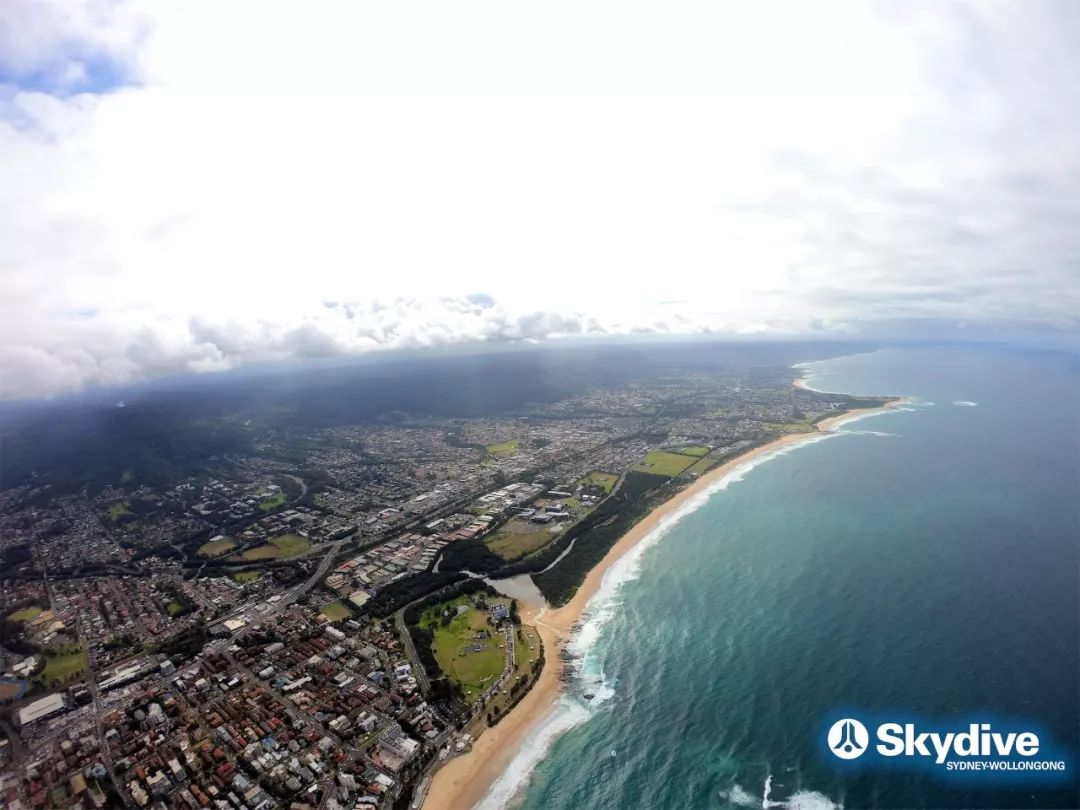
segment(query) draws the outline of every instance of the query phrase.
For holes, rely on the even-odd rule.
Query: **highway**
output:
[[[348,535],[333,543],[311,575],[304,583],[294,586],[280,594],[280,598],[275,603],[267,602],[269,609],[261,613],[255,612],[255,604],[248,604],[236,610],[225,619],[243,617],[248,623],[234,631],[229,637],[210,646],[227,647],[249,632],[253,624],[264,622],[289,607],[312,590],[325,576],[344,545],[356,536]],[[254,618],[250,614],[254,614]]]

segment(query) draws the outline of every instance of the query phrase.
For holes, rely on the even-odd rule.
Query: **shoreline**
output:
[[[897,397],[881,407],[852,409],[820,420],[813,431],[786,435],[737,456],[709,471],[658,506],[625,533],[587,575],[569,602],[557,608],[535,603],[522,604],[521,623],[535,626],[545,647],[545,665],[537,682],[528,693],[498,725],[485,729],[468,752],[452,759],[436,771],[424,800],[423,808],[443,810],[470,810],[479,803],[518,753],[530,732],[542,721],[563,691],[562,662],[557,653],[571,638],[589,603],[599,590],[608,571],[612,566],[686,503],[739,466],[759,456],[831,431],[846,421],[889,410],[903,404],[907,399]],[[793,384],[805,388],[801,375]]]

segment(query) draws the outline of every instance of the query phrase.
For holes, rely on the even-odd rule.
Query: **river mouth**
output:
[[[542,594],[534,582],[530,574],[520,574],[515,576],[501,579],[487,579],[483,581],[502,595],[525,603],[536,604],[544,604],[545,600]]]

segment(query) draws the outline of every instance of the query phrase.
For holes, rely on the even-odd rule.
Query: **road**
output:
[[[82,611],[78,610],[74,612],[75,622],[75,634],[86,654],[87,668],[85,674],[85,681],[93,702],[95,730],[102,762],[106,769],[117,793],[125,802],[129,798],[120,781],[116,776],[111,751],[105,736],[105,730],[102,724],[102,709],[93,654],[91,648],[85,643],[82,622]],[[59,604],[54,593],[47,566],[43,566],[43,582],[50,605]]]
[[[305,714],[289,699],[279,691],[267,683],[261,682],[253,672],[237,660],[230,650],[226,649],[221,652],[234,668],[243,675],[249,686],[261,688],[273,696],[286,710],[292,719],[302,724],[312,726],[324,736],[332,740],[337,748],[349,754],[354,760],[358,760],[360,756],[359,752],[344,744],[341,739],[312,716]]]
[[[412,639],[404,619],[404,613],[408,605],[395,613],[395,623],[398,633],[417,679],[421,692],[425,696],[430,695],[430,682],[426,670],[420,661],[415,649]]]
[[[270,603],[270,608],[262,613],[256,613],[255,623],[264,622],[289,607],[312,590],[324,577],[343,546],[356,536],[349,535],[335,541],[308,579],[300,585],[294,586],[280,594],[280,599],[275,603]],[[222,645],[227,647],[249,632],[252,626],[252,621],[243,627],[235,630]],[[248,613],[254,610],[254,604],[249,604],[234,611],[228,618],[247,617]],[[222,646],[220,641],[217,646]]]

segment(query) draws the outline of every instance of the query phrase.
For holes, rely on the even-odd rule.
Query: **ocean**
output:
[[[912,397],[907,406],[847,423],[831,434],[752,460],[720,481],[610,569],[574,645],[583,657],[579,683],[539,725],[480,806],[537,810],[621,808],[1072,808],[1080,806],[1076,769],[1080,756],[1080,365],[1075,355],[994,348],[922,347],[885,350],[806,365],[809,385],[822,390]],[[989,717],[1032,726],[1068,760],[1069,771],[1054,782],[1009,782],[907,767],[846,767],[823,744],[827,720],[839,716],[915,717],[945,724]]]

